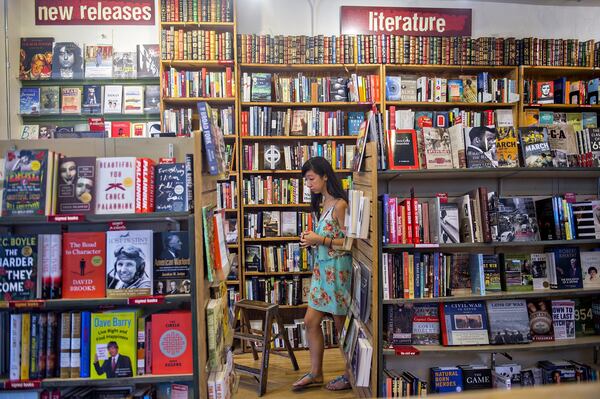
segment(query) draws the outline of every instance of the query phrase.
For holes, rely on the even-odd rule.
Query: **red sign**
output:
[[[10,306],[11,308],[20,309],[40,309],[42,308],[44,304],[44,300],[19,300],[17,301],[10,301]]]
[[[155,0],[35,0],[35,25],[155,25]]]
[[[128,298],[128,305],[143,305],[156,304],[160,304],[164,303],[165,299],[164,296],[152,296],[148,297],[136,297]]]
[[[4,384],[4,389],[9,390],[16,390],[33,389],[37,389],[41,388],[41,381],[39,380],[31,380],[29,381],[6,381]]]
[[[341,6],[341,34],[388,34],[418,36],[471,36],[472,9],[445,8],[415,8],[391,7],[345,6]]]
[[[127,230],[127,227],[125,222],[123,221],[113,221],[109,223],[109,231],[120,231]]]
[[[53,222],[60,223],[83,222],[85,218],[84,219],[84,215],[75,214],[73,215],[49,215],[47,218],[48,222]]]
[[[401,345],[397,346],[394,346],[395,354],[395,355],[400,356],[416,356],[420,354],[419,350],[413,346],[407,345]]]

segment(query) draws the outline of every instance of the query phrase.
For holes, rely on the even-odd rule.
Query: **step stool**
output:
[[[291,347],[280,316],[278,311],[280,305],[265,302],[243,299],[234,304],[234,339],[246,340],[250,342],[254,360],[258,360],[258,355],[256,347],[257,342],[262,343],[262,366],[260,369],[236,364],[234,365],[236,370],[253,376],[259,383],[258,395],[262,396],[266,391],[271,343],[278,338],[282,338],[287,353],[280,351],[274,351],[273,354],[290,358],[293,367],[296,372],[299,368],[293,351]],[[250,320],[246,311],[251,311],[263,313],[263,331],[257,330],[253,330],[250,325]],[[273,323],[277,323],[279,332],[276,336],[272,337],[272,327]]]

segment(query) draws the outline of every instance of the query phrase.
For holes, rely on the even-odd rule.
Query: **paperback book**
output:
[[[97,158],[96,163],[96,198],[95,214],[112,214],[135,213],[136,179],[135,170],[136,158],[130,157],[117,157],[113,158]]]
[[[61,87],[61,114],[81,114],[82,87]]]
[[[106,379],[132,377],[137,374],[136,368],[137,364],[137,312],[131,311],[116,311],[118,312],[91,313],[90,352],[94,354],[90,358],[91,379]]]
[[[40,114],[40,88],[30,87],[20,87],[20,114],[25,115],[36,115]]]
[[[63,234],[62,245],[63,245],[62,268],[62,298],[104,298],[106,294],[106,237],[104,232],[68,232]]]
[[[37,261],[38,257],[38,239],[36,235],[12,235],[0,237],[0,300],[4,301],[17,300],[26,300],[39,298],[40,288],[38,281]]]
[[[15,150],[6,152],[5,164],[2,214],[5,216],[21,216],[44,215],[46,210],[49,183],[48,178],[48,165],[49,152],[46,150]]]
[[[137,76],[137,52],[114,52],[113,57],[113,70],[112,75],[114,79],[135,79]]]
[[[160,67],[160,49],[158,44],[143,44],[141,45],[137,45],[137,78],[148,78],[159,77]]]
[[[50,78],[52,74],[52,51],[54,39],[50,37],[37,37],[33,38],[21,38],[20,51],[19,80],[45,80]]]
[[[523,299],[515,299],[513,300],[495,300],[486,302],[489,321],[489,329],[490,343],[498,345],[515,344],[529,343],[531,339],[529,320],[526,301]]]
[[[106,246],[107,254],[106,271],[107,297],[115,297],[119,298],[141,296],[147,296],[152,294],[153,240],[153,232],[149,230],[125,230],[121,231],[106,231],[107,242]]]
[[[64,157],[59,160],[57,200],[57,212],[60,214],[86,214],[93,213],[95,208],[95,202],[96,158],[92,157]]]
[[[152,328],[152,336],[151,340],[152,350],[152,374],[156,375],[175,374],[189,374],[193,373],[193,364],[192,315],[190,311],[172,311],[164,313],[156,313],[151,316]]]
[[[54,46],[54,50],[52,60],[52,79],[59,80],[79,80],[83,79],[83,66],[84,64],[81,46],[72,42],[57,42]]]
[[[99,85],[83,85],[83,96],[82,113],[87,114],[100,114],[102,111],[102,87]]]
[[[552,305],[552,313],[554,334],[555,340],[575,339],[575,302],[572,300],[566,300],[552,300],[551,307]]]
[[[484,345],[489,344],[487,312],[483,301],[468,302],[444,303],[439,304],[440,310],[440,317],[442,336],[442,342],[444,346],[467,345]]]
[[[480,126],[478,127],[470,127],[465,128],[466,163],[468,168],[494,168],[498,167],[497,151],[496,146],[496,129],[491,127]]]
[[[186,171],[185,163],[175,163],[173,164],[158,164],[155,168],[155,212],[183,212],[188,210]]]
[[[85,45],[85,79],[94,78],[112,78],[113,62],[113,47],[109,45]]]
[[[553,324],[553,320],[551,310],[551,305],[550,301],[542,300],[527,300],[527,306],[529,317],[529,324],[533,342],[534,341],[554,341]]]
[[[60,114],[60,86],[44,86],[40,88],[40,113],[44,115],[49,114]]]

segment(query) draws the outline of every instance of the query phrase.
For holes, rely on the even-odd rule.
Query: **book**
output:
[[[447,98],[448,102],[462,102],[464,89],[463,86],[463,81],[460,79],[448,79],[447,84]]]
[[[84,58],[85,62],[85,79],[94,78],[112,78],[113,60],[113,47],[110,45],[85,45],[85,54]]]
[[[91,379],[98,379],[132,377],[136,374],[137,330],[136,325],[137,313],[132,311],[114,311],[116,312],[96,313],[91,313],[90,352],[94,354],[90,358]]]
[[[131,132],[131,127],[132,125],[130,121],[113,121],[111,125],[111,132],[110,137],[115,138],[127,138],[132,137]]]
[[[498,167],[519,167],[519,152],[518,141],[513,127],[500,127],[496,129],[496,151],[498,163]]]
[[[452,154],[450,142],[450,136],[447,129],[439,128],[425,127],[423,130],[423,135],[425,152],[426,166],[427,169],[452,169]]]
[[[583,283],[583,288],[596,288],[600,287],[600,277],[598,273],[600,269],[600,252],[596,251],[580,251],[580,257],[582,273]]]
[[[580,298],[575,298],[575,329],[576,337],[582,336],[595,335],[594,322],[592,308],[594,300],[589,297],[584,297]]]
[[[524,115],[524,121],[523,126],[527,127],[528,126],[536,126],[539,124],[540,116],[540,111],[536,109],[525,109],[524,112],[523,117]]]
[[[565,168],[570,166],[570,164],[575,164],[575,158],[578,153],[575,129],[571,125],[563,123],[547,126],[548,136],[548,143],[551,149],[551,153],[553,160],[553,166],[558,167]]]
[[[21,126],[20,135],[20,139],[23,140],[35,140],[39,139],[39,132],[40,128],[39,125],[23,125]]]
[[[144,113],[144,87],[142,86],[125,85],[123,88],[123,101],[122,114],[135,114],[139,115]]]
[[[556,279],[556,288],[561,289],[567,289],[582,288],[583,286],[581,264],[578,247],[555,247],[550,249],[550,261],[552,266],[555,271]]]
[[[365,119],[365,114],[362,112],[348,112],[348,117],[347,121],[348,129],[348,135],[358,135],[360,127],[360,126]]]
[[[90,363],[90,356],[91,322],[91,311],[81,311],[81,326],[80,349],[80,373],[77,377],[84,378],[88,378],[91,376]]]
[[[510,300],[492,300],[486,302],[489,322],[489,336],[490,344],[500,345],[529,343],[531,340],[529,322],[529,318],[526,301],[523,299],[512,299]]]
[[[4,182],[2,212],[3,216],[45,215],[46,206],[49,202],[49,189],[51,181],[49,178],[48,168],[49,152],[46,150],[15,150],[6,152],[4,171]]]
[[[458,205],[454,203],[442,203],[439,207],[439,215],[433,215],[439,217],[439,243],[460,243],[459,222],[459,216]]]
[[[532,265],[528,254],[520,254],[508,253],[502,255],[501,269],[500,267],[501,276],[502,290],[513,292],[532,291],[533,289]]]
[[[537,96],[537,103],[542,104],[550,104],[554,103],[554,81],[546,81],[544,82],[537,82],[537,88],[536,86]]]
[[[553,322],[550,301],[540,300],[527,300],[527,305],[529,317],[529,324],[533,342],[534,341],[554,341],[553,326]]]
[[[432,367],[430,370],[431,393],[443,393],[462,392],[463,388],[462,375],[462,370],[458,367]]]
[[[393,170],[412,169],[419,169],[419,158],[417,152],[417,140],[415,130],[397,130],[393,129],[388,131],[388,161],[389,169]]]
[[[60,113],[60,86],[42,86],[40,89],[40,114],[44,115],[49,114],[56,114]]]
[[[83,85],[83,94],[82,113],[87,114],[100,114],[102,111],[102,89],[100,85]]]
[[[153,232],[149,230],[124,230],[120,231],[106,231],[106,249],[107,253],[106,270],[107,297],[121,297],[147,296],[152,294],[153,240]]]
[[[473,302],[439,303],[439,307],[442,338],[443,346],[466,345],[485,345],[489,344],[487,315],[484,301],[475,301]]]
[[[122,112],[123,86],[119,85],[105,85],[104,88],[104,101],[103,110],[104,114],[121,114]]]
[[[554,124],[554,112],[550,111],[540,111],[539,114],[539,126],[549,126]]]
[[[20,87],[20,106],[19,113],[23,115],[36,115],[40,114],[40,87]]]
[[[135,213],[135,197],[136,177],[135,170],[136,158],[130,157],[117,157],[113,158],[96,158],[96,199],[95,214],[112,214]]]
[[[139,44],[137,47],[137,78],[148,78],[159,77],[160,67],[160,50],[158,44]]]
[[[227,170],[227,166],[225,163],[225,147],[223,134],[217,122],[213,117],[213,113],[211,108],[207,102],[198,102],[197,106],[199,115],[201,129],[203,140],[202,140],[210,175],[217,175],[223,173]]]
[[[477,127],[464,128],[465,133],[466,157],[467,168],[493,168],[498,167],[498,163],[496,145],[496,129],[491,127],[481,126]]]
[[[106,238],[104,232],[69,232],[63,233],[62,248],[62,298],[104,298],[106,293]]]
[[[59,160],[59,166],[58,171],[59,177],[58,181],[57,210],[58,214],[88,214],[93,212],[95,208],[95,189],[94,185],[96,180],[96,158],[92,157],[64,157]]]
[[[548,141],[548,132],[546,127],[523,127],[519,129],[521,149],[525,167],[552,167],[553,165],[551,151]]]
[[[189,247],[189,237],[187,231],[158,232],[154,233],[154,238],[153,251],[154,249],[153,269],[154,295],[189,294],[191,286],[191,276],[190,272],[191,262]]]
[[[38,239],[36,235],[7,235],[0,237],[0,297],[3,301],[18,300],[24,300],[40,298],[40,292],[41,288],[38,282],[38,272],[37,268],[38,252]]]
[[[386,101],[401,101],[402,87],[402,81],[400,76],[386,76],[385,88],[386,96]]]
[[[416,345],[440,345],[440,332],[438,306],[434,303],[415,303],[412,321],[412,327],[411,344]]]
[[[113,60],[113,64],[112,77],[115,79],[136,79],[137,75],[137,52],[114,52],[112,62]]]
[[[54,138],[54,136],[57,126],[55,125],[40,125],[39,127],[38,138],[41,139],[49,139]]]
[[[260,272],[264,271],[262,263],[262,247],[259,245],[245,245],[245,257],[244,262],[245,266],[245,270],[249,272]]]
[[[82,91],[81,87],[61,87],[61,114],[81,114],[81,107]]]
[[[489,389],[492,388],[492,372],[490,368],[486,366],[480,365],[458,365],[462,372],[463,382],[463,390],[467,391],[470,390]]]
[[[54,38],[48,37],[37,37],[33,38],[20,38],[20,49],[19,80],[45,80],[50,78],[52,74],[52,51]]]
[[[81,46],[73,42],[55,42],[52,60],[52,79],[57,80],[79,80],[83,79],[83,58]]]
[[[281,211],[281,237],[293,237],[299,235],[298,228],[298,214],[294,211],[289,212],[287,211]]]
[[[477,102],[477,75],[462,75],[458,78],[462,80],[463,86],[462,101],[465,102],[472,103]]]
[[[281,215],[280,211],[262,211],[262,237],[279,237],[281,232],[281,228],[280,224],[281,220]]]
[[[456,124],[448,129],[450,136],[452,152],[452,160],[454,168],[467,168],[466,156],[463,127],[461,124]]]
[[[81,312],[70,312],[71,320],[71,332],[70,337],[71,341],[70,346],[70,374],[69,372],[71,378],[78,378],[80,374],[81,368],[80,362],[81,352]]]
[[[498,209],[497,213],[498,227],[498,232],[497,241],[503,242],[522,241],[535,241],[539,240],[539,230],[537,222],[534,203],[532,198],[524,197],[513,197],[511,198],[503,197],[498,199]]]
[[[575,301],[562,299],[563,300],[552,300],[551,305],[552,309],[553,327],[555,340],[575,339]]]
[[[271,73],[252,73],[251,78],[251,102],[271,102]]]
[[[533,279],[533,290],[542,290],[550,288],[550,284],[548,280],[548,268],[547,253],[530,253],[531,267],[531,271]]]
[[[173,164],[158,164],[155,168],[155,212],[183,212],[188,210],[187,187],[185,164],[181,163]]]
[[[152,375],[177,374],[184,374],[193,373],[193,363],[192,316],[190,311],[173,311],[165,313],[157,313],[152,315]]]
[[[417,93],[416,95],[417,87],[417,77],[413,75],[400,75],[401,83],[401,101],[417,101]]]
[[[158,114],[160,111],[160,85],[145,85],[144,102],[144,114]]]
[[[275,144],[268,144],[263,147],[263,152],[264,160],[263,164],[265,169],[274,170],[281,169],[281,165],[283,160],[283,157],[279,146]]]

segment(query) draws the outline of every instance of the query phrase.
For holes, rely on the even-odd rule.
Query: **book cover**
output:
[[[547,253],[530,253],[531,267],[531,271],[533,279],[533,290],[540,290],[549,289],[550,285],[548,279],[548,268]]]
[[[448,79],[447,84],[447,96],[448,102],[462,102],[464,89],[463,86],[463,81],[460,79]]]
[[[494,168],[498,167],[497,151],[496,146],[496,139],[497,133],[495,128],[483,126],[477,127],[468,127],[464,129],[465,133],[466,159],[467,168]]]
[[[365,119],[365,116],[363,112],[353,112],[351,111],[347,113],[348,135],[358,135],[360,127],[360,126]]]
[[[149,230],[125,230],[121,231],[106,231],[107,249],[106,271],[107,297],[121,297],[147,296],[152,294],[153,238],[153,232]]]
[[[344,77],[330,77],[329,80],[329,101],[344,102],[348,101],[348,79]]]
[[[513,127],[500,127],[496,129],[497,136],[496,137],[496,151],[499,168],[505,167],[510,168],[519,166],[519,158],[518,141]]]
[[[62,298],[104,298],[106,293],[106,237],[104,232],[63,232],[62,249]]]
[[[111,127],[111,138],[127,138],[131,137],[131,121],[113,121]]]
[[[464,138],[464,129],[462,124],[456,124],[448,129],[450,136],[452,152],[453,166],[455,168],[467,168],[466,155],[465,145]]]
[[[154,246],[153,244],[154,256],[153,278],[154,284],[154,295],[190,294],[191,285],[191,276],[190,272],[191,262],[189,247],[189,236],[187,231],[173,231],[171,232],[158,232],[154,233]]]
[[[576,156],[578,153],[575,129],[571,125],[563,123],[548,126],[548,143],[550,147],[553,160],[553,166],[556,167],[565,168],[576,164]]]
[[[538,125],[541,126],[549,126],[554,124],[554,112],[550,111],[539,111],[539,121]]]
[[[583,281],[583,288],[600,288],[600,277],[598,273],[600,269],[600,251],[580,251],[580,257]]]
[[[501,279],[500,262],[499,255],[495,254],[482,254],[483,270],[483,275],[485,287],[486,292],[496,292],[501,291]]]
[[[141,44],[137,46],[137,78],[148,78],[159,77],[160,67],[160,49],[158,44]]]
[[[414,345],[440,345],[440,332],[438,306],[434,303],[415,303],[412,321],[412,332],[411,343]]]
[[[451,264],[450,287],[452,295],[467,295],[471,293],[470,263],[470,254],[466,253],[455,253],[451,259]]]
[[[424,127],[423,132],[425,153],[425,157],[427,164],[426,169],[450,169],[453,167],[452,160],[452,156],[450,140],[450,136],[448,130],[443,128]]]
[[[20,108],[19,113],[22,115],[36,115],[40,114],[40,87],[20,87]]]
[[[281,211],[281,237],[293,237],[298,236],[298,213],[294,211]]]
[[[282,169],[283,158],[280,147],[275,144],[267,144],[263,146],[263,152],[264,160],[263,164],[265,169],[271,170],[275,170]]]
[[[42,86],[40,89],[40,114],[44,115],[49,114],[56,114],[60,113],[60,86]]]
[[[261,245],[245,245],[245,257],[244,261],[245,267],[245,271],[252,272],[256,272],[263,271],[262,258],[262,249]]]
[[[113,66],[112,77],[115,79],[136,79],[137,75],[137,52],[113,52]]]
[[[236,218],[227,218],[225,221],[225,230],[226,242],[229,244],[236,244],[238,240],[238,222]],[[295,216],[295,212],[291,212],[294,214]],[[295,223],[294,226],[295,229]],[[292,234],[295,235],[297,234]]]
[[[140,86],[125,85],[123,88],[123,105],[122,114],[134,114],[139,115],[144,113],[144,87]]]
[[[52,60],[52,79],[59,80],[78,80],[83,79],[83,60],[82,49],[78,44],[71,42],[55,42]]]
[[[531,337],[529,323],[529,318],[526,301],[523,299],[512,299],[510,300],[492,300],[486,302],[489,321],[489,334],[490,344],[500,345],[530,343]]]
[[[38,292],[42,287],[38,287],[37,269],[38,265],[38,239],[36,235],[7,235],[0,237],[0,298],[5,301],[16,300],[24,300],[35,299],[39,297]]]
[[[385,87],[386,95],[386,101],[401,101],[401,97],[402,91],[401,89],[402,85],[401,76],[386,76],[386,83]]]
[[[155,168],[155,212],[183,212],[188,209],[186,172],[184,163],[175,163],[173,164],[158,164]]]
[[[40,125],[39,128],[38,138],[41,139],[49,139],[54,138],[55,133],[57,126],[55,125]]]
[[[410,169],[419,169],[419,159],[417,151],[417,142],[415,130],[410,129],[406,130],[397,130],[393,129],[388,131],[388,161],[389,169],[395,170]]]
[[[123,86],[119,85],[105,85],[104,88],[104,104],[103,108],[104,114],[122,114],[122,100]]]
[[[90,350],[91,328],[91,311],[81,311],[81,338],[80,345],[81,343],[80,354],[80,374],[75,377],[85,378],[89,378],[91,374],[90,365]]]
[[[152,362],[152,375],[177,374],[184,374],[193,373],[193,365],[192,316],[190,311],[173,311],[165,313],[157,313],[152,315],[152,332],[153,336],[151,340],[153,357]]]
[[[440,316],[443,345],[447,346],[464,345],[485,345],[489,344],[487,315],[484,301],[480,301],[468,302],[444,303],[439,304],[440,310]]]
[[[462,379],[462,370],[458,367],[434,367],[430,369],[431,393],[443,393],[462,392],[463,388]]]
[[[497,240],[501,242],[524,241],[535,241],[539,240],[539,232],[533,199],[526,197],[514,197],[510,198],[504,197],[498,199],[498,208],[497,212],[498,228],[498,233]]]
[[[554,341],[553,322],[551,310],[551,305],[550,301],[540,300],[527,300],[527,305],[529,317],[529,324],[533,342],[534,341]]]
[[[572,300],[552,300],[551,305],[552,309],[553,327],[555,340],[575,339],[575,302]]]
[[[527,127],[528,126],[536,126],[539,124],[540,118],[540,111],[536,109],[525,109],[523,113],[524,121],[524,122],[523,126]]]
[[[95,206],[95,189],[94,184],[96,180],[96,158],[92,157],[64,157],[59,160],[57,210],[58,214],[84,214],[93,213]]]
[[[439,210],[439,224],[440,228],[439,237],[439,243],[460,243],[459,218],[458,205],[454,203],[441,203]]]
[[[48,150],[15,150],[6,152],[5,163],[2,215],[6,216],[43,215],[45,211],[47,199],[47,193],[46,192],[48,183],[47,178],[48,173],[47,168],[48,154]]]
[[[408,102],[413,101],[417,101],[417,77],[413,75],[400,75],[401,85],[401,101],[406,101]]]
[[[503,254],[501,266],[501,274],[502,290],[506,291],[514,292],[533,291],[533,280],[531,262],[528,254],[522,254],[506,253],[508,254]]]
[[[458,78],[462,80],[463,87],[462,100],[464,102],[472,103],[477,102],[477,75],[462,75]]]
[[[305,110],[294,110],[292,113],[292,118],[290,128],[290,136],[306,136],[308,127],[307,116],[308,112]],[[360,133],[360,126],[359,128],[359,135]]]
[[[546,81],[544,82],[537,82],[537,88],[536,86],[537,96],[537,103],[542,104],[550,104],[554,103],[554,81]]]
[[[392,345],[410,345],[412,342],[412,338],[414,311],[414,303],[401,303],[403,304],[390,305],[388,308],[388,324],[391,329],[388,333],[388,339]]]
[[[130,157],[117,157],[113,158],[96,158],[96,201],[95,214],[112,214],[135,213],[135,168],[136,158]]]
[[[160,85],[145,85],[144,106],[144,114],[158,114],[160,111]]]
[[[262,214],[262,229],[263,237],[279,237],[281,232],[281,215],[280,211],[263,211]]]
[[[20,135],[20,139],[23,140],[35,140],[39,139],[39,125],[23,125],[21,126]]]
[[[81,107],[82,91],[81,87],[61,87],[61,114],[81,114]]]
[[[251,88],[251,102],[271,102],[271,73],[252,73],[251,78],[252,85]]]
[[[213,113],[211,108],[207,102],[198,102],[197,104],[203,140],[202,141],[205,152],[210,174],[213,175],[224,173],[227,167],[224,156],[225,150],[224,140],[222,132],[218,125],[217,121],[212,117]]]
[[[582,125],[583,129],[587,129],[598,128],[597,116],[596,112],[582,112]]]
[[[20,38],[20,51],[19,80],[45,80],[50,78],[52,74],[52,51],[54,40],[52,37],[37,37],[33,38]]]
[[[575,298],[575,329],[576,337],[582,336],[595,335],[593,315],[592,311],[593,299],[590,297],[584,297],[580,298]]]
[[[91,379],[104,379],[130,377],[136,375],[137,329],[136,325],[137,313],[132,311],[118,311],[102,313],[92,313],[91,318],[90,351],[93,355],[90,360]]]
[[[70,337],[71,341],[70,346],[70,371],[69,373],[71,378],[78,378],[80,374],[81,370],[80,360],[81,356],[81,312],[71,312],[71,332]]]
[[[546,127],[524,127],[523,128],[519,128],[522,153],[525,167],[552,167],[553,165],[550,145],[548,142],[548,132]]]
[[[558,247],[550,249],[553,255],[553,259],[556,270],[557,286],[558,289],[567,289],[582,288],[583,286],[581,265],[579,251],[579,247]]]
[[[61,266],[62,262],[62,234],[38,234],[38,263],[37,267],[39,271],[38,276],[38,286],[41,280],[41,289],[38,287],[38,297],[45,299],[56,299],[61,297],[61,292],[62,270]]]
[[[113,60],[113,47],[110,45],[85,45],[85,54],[84,58],[85,62],[85,79],[94,78],[112,78]]]
[[[83,94],[82,113],[87,114],[100,114],[102,111],[102,89],[100,85],[83,85]]]
[[[466,391],[471,390],[488,389],[492,388],[492,372],[490,368],[486,366],[480,365],[461,365],[458,367],[462,370],[463,382],[463,389]]]
[[[596,238],[596,227],[594,223],[594,207],[599,202],[595,201],[588,201],[584,202],[570,203],[569,205],[572,211],[575,227],[575,234],[578,239],[592,239]]]

